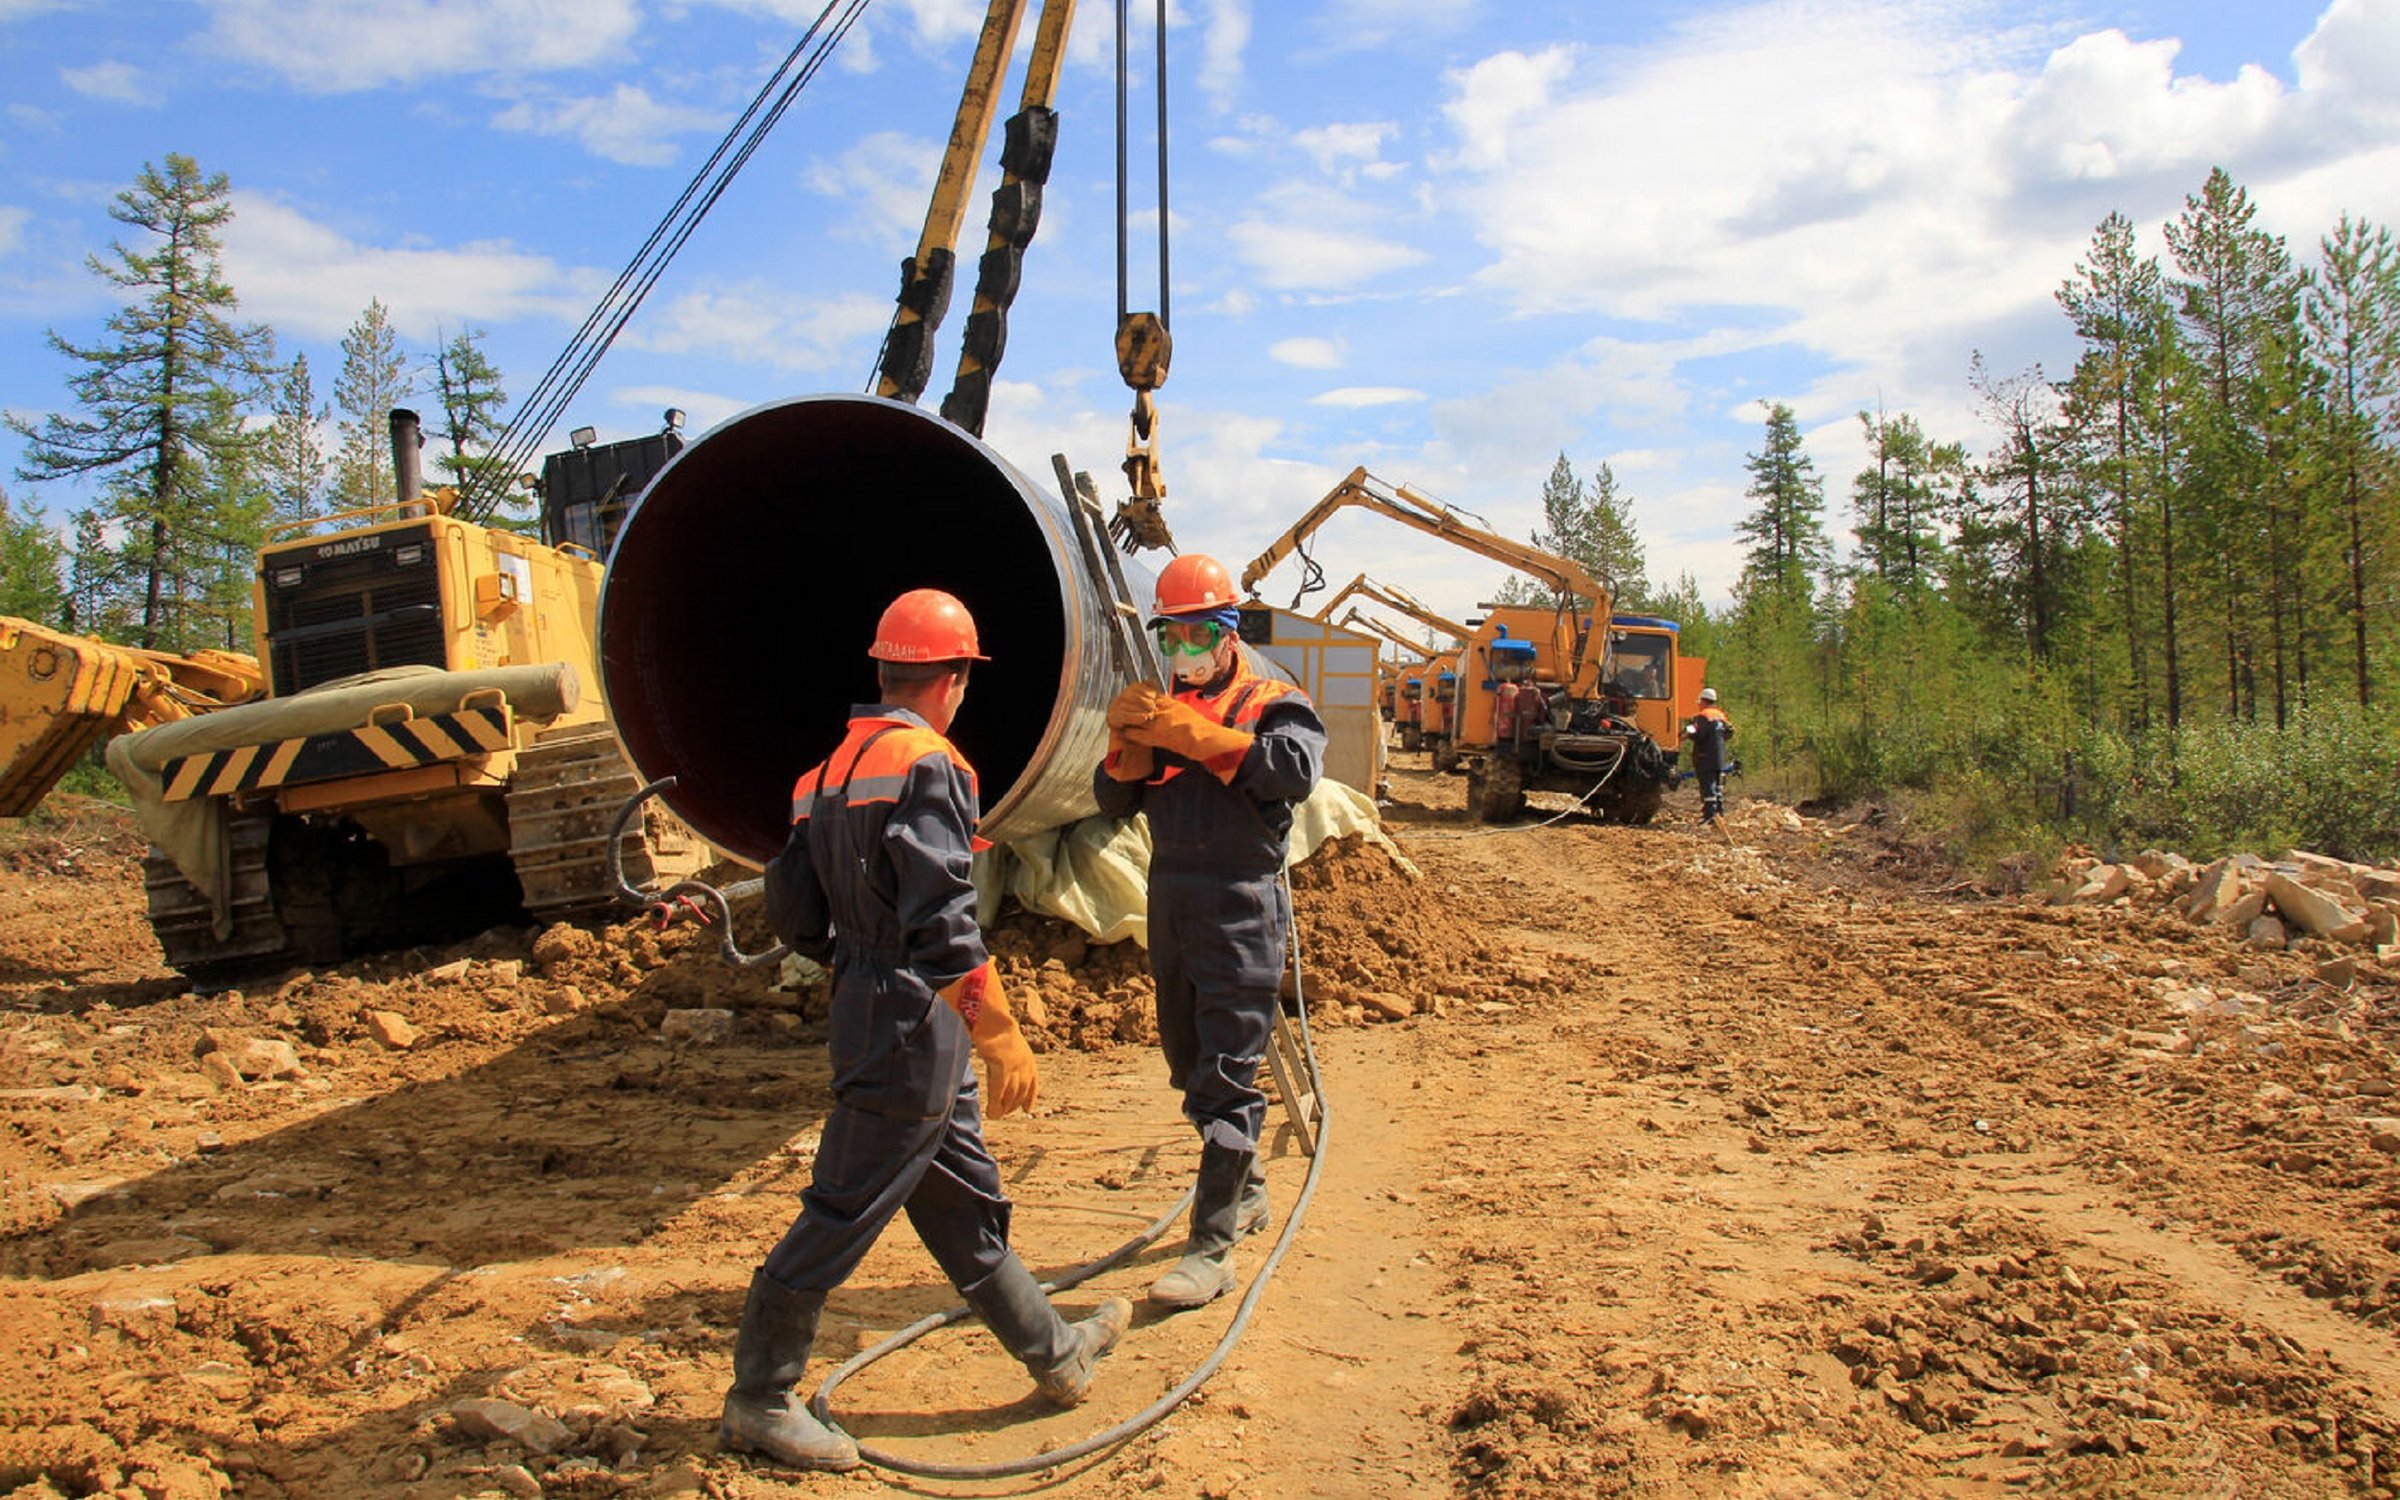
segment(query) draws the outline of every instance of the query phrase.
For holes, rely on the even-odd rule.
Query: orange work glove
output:
[[[1167,698],[1154,727],[1126,729],[1128,739],[1178,754],[1205,767],[1222,782],[1230,783],[1255,739],[1253,735],[1221,724],[1181,700]]]
[[[1149,682],[1138,682],[1125,687],[1111,703],[1106,713],[1106,721],[1112,733],[1112,741],[1119,739],[1125,732],[1154,726],[1175,700]]]
[[[1039,1082],[1037,1065],[1009,1008],[994,962],[988,961],[939,993],[968,1025],[974,1049],[986,1067],[986,1115],[997,1118],[1029,1108],[1037,1101]]]
[[[1151,746],[1126,739],[1121,732],[1111,731],[1108,752],[1104,762],[1104,770],[1111,779],[1122,782],[1140,782],[1148,780],[1155,772],[1155,753]]]

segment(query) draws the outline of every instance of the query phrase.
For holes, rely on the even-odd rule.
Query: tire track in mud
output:
[[[1440,1190],[1455,1214],[1493,1229],[1462,1244],[1453,1284],[1480,1368],[1456,1409],[1462,1484],[1484,1493],[1975,1493],[2072,1488],[2111,1493],[2377,1494],[2393,1428],[2390,1338],[2246,1262],[2231,1245],[2267,1205],[2254,1163],[2177,1172],[2178,1213],[2162,1217],[2156,1194],[2129,1189],[2128,1156],[2178,1162],[2188,1126],[2109,1090],[2107,1068],[2148,1003],[2056,913],[2018,907],[1955,909],[1791,886],[1764,860],[1683,833],[1578,828],[1536,860],[1474,841],[1411,848],[1433,873],[1515,913],[1514,946],[1544,948],[1586,981],[1563,1013],[1500,1017],[1452,1098],[1466,1120]],[[1539,1102],[1479,1118],[1508,1075],[1553,1078]],[[2394,1268],[2354,1231],[2345,1248],[2387,1279]],[[1502,1232],[1510,1226],[1573,1224],[1576,1234]]]

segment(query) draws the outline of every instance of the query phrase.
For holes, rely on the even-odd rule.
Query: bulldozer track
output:
[[[143,857],[143,877],[151,925],[168,963],[187,973],[202,976],[272,960],[293,951],[293,932],[277,909],[269,863],[273,815],[249,815],[229,817],[226,826],[230,930],[220,939],[212,902],[186,879],[166,853],[153,845]]]
[[[552,731],[520,755],[507,795],[512,857],[523,890],[526,910],[539,920],[556,920],[604,909],[619,901],[608,858],[609,830],[616,813],[640,788],[639,780],[617,745],[611,729],[603,723]],[[708,859],[706,846],[673,815],[653,802],[640,822],[627,827],[619,845],[625,877],[638,887],[696,872]]]

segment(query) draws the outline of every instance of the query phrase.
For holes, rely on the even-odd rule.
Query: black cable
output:
[[[1213,1376],[1238,1343],[1279,1264],[1296,1238],[1328,1157],[1330,1117],[1309,1027],[1297,913],[1290,923],[1290,945],[1300,1043],[1307,1084],[1316,1101],[1315,1147],[1307,1176],[1273,1248],[1242,1297],[1233,1320],[1208,1357],[1192,1373],[1142,1411],[1084,1439],[1021,1459],[982,1463],[949,1463],[908,1459],[862,1443],[860,1459],[874,1466],[915,1476],[950,1479],[986,1479],[1038,1473],[1120,1444],[1167,1417]],[[919,1320],[851,1359],[829,1375],[809,1401],[818,1420],[840,1430],[831,1408],[831,1395],[848,1377],[939,1328],[966,1319],[972,1311],[962,1304]],[[1075,1268],[1044,1286],[1050,1292],[1071,1288],[1127,1260],[1163,1235],[1181,1214],[1194,1192],[1190,1189],[1141,1234],[1097,1260]],[[1290,910],[1289,859],[1279,875]]]
[[[593,309],[499,435],[487,457],[498,461],[487,464],[459,508],[464,518],[482,520],[498,508],[510,476],[524,471],[604,354],[698,224],[872,0],[828,0],[822,10],[732,124]]]
[[[1167,46],[1167,0],[1156,0],[1156,84],[1157,104],[1159,316],[1161,329],[1171,331],[1169,312],[1169,182],[1168,159]]]
[[[1116,0],[1116,203],[1117,255],[1116,259],[1117,323],[1122,328],[1128,313],[1128,119],[1127,102],[1128,0]]]

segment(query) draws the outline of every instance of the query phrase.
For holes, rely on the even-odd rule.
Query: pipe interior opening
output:
[[[660,475],[625,523],[610,561],[601,610],[602,669],[610,712],[643,778],[680,777],[670,805],[712,844],[758,864],[783,846],[793,781],[839,746],[850,705],[877,701],[874,664],[866,655],[881,610],[908,588],[939,587],[959,597],[975,617],[987,662],[976,664],[951,739],[978,771],[983,807],[994,808],[1035,756],[1060,694],[1068,625],[1054,556],[1011,471],[960,431],[917,409],[861,396],[807,397],[748,412],[694,442]]]

